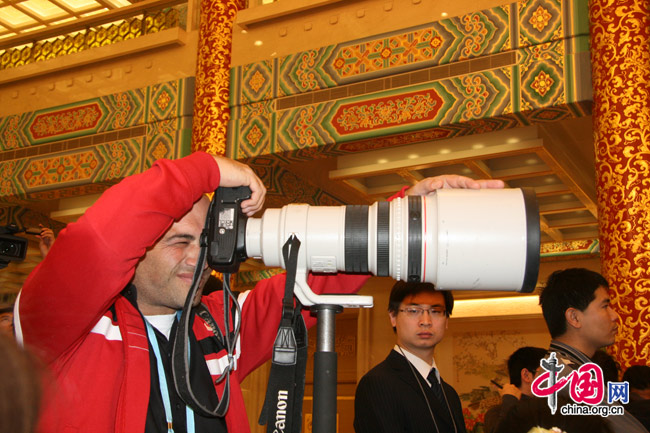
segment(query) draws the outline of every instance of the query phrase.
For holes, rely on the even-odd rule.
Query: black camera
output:
[[[218,272],[225,273],[235,273],[239,268],[240,263],[247,259],[245,242],[247,217],[241,210],[241,202],[251,197],[251,190],[247,187],[237,187],[233,188],[218,188],[215,193],[208,217],[208,253],[207,258],[209,266]]]
[[[0,226],[0,268],[6,267],[10,261],[19,261],[24,259],[27,251],[28,241],[22,237],[14,236],[15,233],[23,232],[23,230],[12,224],[13,225]]]
[[[531,292],[535,287],[539,270],[540,242],[539,211],[534,191],[530,189],[441,189],[427,196],[411,196],[387,202],[377,202],[369,206],[311,206],[304,204],[291,204],[278,209],[267,209],[261,218],[248,218],[241,212],[240,203],[251,195],[247,187],[217,189],[209,216],[208,264],[218,272],[234,272],[246,257],[261,258],[267,266],[286,268],[282,254],[282,246],[292,234],[301,241],[295,290],[304,306],[322,303],[318,295],[312,293],[306,282],[307,272],[335,273],[340,272],[367,273],[412,282],[430,282],[442,290],[493,290]]]

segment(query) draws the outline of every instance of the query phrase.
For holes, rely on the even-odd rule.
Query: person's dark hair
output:
[[[595,298],[595,292],[600,286],[608,290],[609,286],[604,277],[598,273],[584,268],[572,268],[564,270],[554,271],[549,277],[540,295],[540,303],[544,318],[552,338],[559,337],[567,331],[567,326],[565,314],[568,308],[574,308],[583,312]]]
[[[438,291],[432,283],[416,283],[399,281],[392,287],[389,299],[388,310],[391,314],[396,314],[401,304],[406,297],[418,294],[423,292],[434,293],[441,293],[443,296],[445,304],[446,316],[449,317],[452,313],[454,302],[452,291]]]
[[[0,432],[25,433],[30,433],[34,431],[38,420],[41,390],[39,371],[37,364],[29,354],[20,348],[12,338],[0,334]]]
[[[600,366],[603,372],[603,378],[605,383],[610,382],[619,382],[620,367],[617,361],[608,353],[604,350],[597,350],[591,358],[592,362]]]
[[[214,292],[223,290],[223,282],[218,278],[213,275],[210,275],[207,280],[204,286],[202,294],[204,297]]]
[[[644,365],[634,365],[626,369],[623,375],[622,380],[628,382],[630,389],[644,390],[650,388],[650,366]]]
[[[509,373],[510,383],[517,387],[521,387],[521,370],[524,368],[529,371],[534,375],[537,369],[540,365],[540,360],[546,355],[547,350],[542,348],[526,346],[518,349],[514,352],[511,355],[507,361],[508,373]]]
[[[599,415],[563,415],[559,410],[554,414],[551,413],[546,398],[540,398],[534,397],[527,399],[523,399],[517,402],[507,413],[505,417],[499,424],[495,433],[528,433],[533,427],[540,427],[545,429],[558,428],[562,431],[571,433],[578,432],[603,433],[612,433],[605,419]],[[568,398],[558,394],[558,407],[572,403]]]

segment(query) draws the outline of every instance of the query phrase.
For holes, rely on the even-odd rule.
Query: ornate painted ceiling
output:
[[[512,50],[505,33],[520,24],[525,28],[540,24],[525,16],[518,22],[507,22],[517,14],[496,8],[481,15],[493,30],[478,51],[462,59],[453,58],[457,43],[477,37],[454,17],[411,32],[428,40],[416,45],[408,31],[390,34],[247,65],[234,69],[233,119],[228,153],[254,166],[269,188],[267,207],[277,207],[293,202],[327,205],[370,203],[390,196],[401,187],[427,177],[445,173],[504,180],[509,187],[533,187],[539,200],[545,254],[590,254],[597,250],[598,235],[590,97],[575,77],[563,71],[568,58],[572,67],[580,66],[580,59],[564,55],[562,44],[548,41],[561,33],[561,10],[553,10],[540,41],[521,30],[526,39],[520,48]],[[34,212],[31,226],[44,219],[59,228],[79,217],[104,189],[122,177],[145,169],[156,158],[181,156],[191,111],[192,80],[182,79],[0,119],[0,133],[13,139],[3,143],[0,171],[11,173],[12,181],[3,192],[3,214],[8,221],[27,208]],[[0,41],[23,37],[31,30],[65,20],[59,10],[67,11],[68,19],[81,18],[103,8],[113,14],[121,2],[9,0],[0,9]],[[10,264],[0,275],[0,285],[15,292],[39,258],[33,237],[26,262]],[[54,131],[43,126],[76,113],[91,123]],[[429,64],[431,46],[441,61],[453,64]],[[419,56],[402,49],[407,46],[423,55]],[[259,263],[250,263],[250,269],[259,270]]]
[[[112,11],[137,2],[126,0],[3,0],[0,10],[0,41],[21,36],[25,36],[32,32],[54,27],[77,20]]]

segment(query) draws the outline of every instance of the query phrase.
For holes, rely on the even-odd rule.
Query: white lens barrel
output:
[[[408,197],[387,202],[377,202],[370,206],[345,206],[327,207],[292,204],[279,209],[267,209],[261,219],[248,219],[246,230],[246,252],[249,257],[262,258],[266,265],[284,267],[282,247],[291,234],[295,234],[301,242],[297,267],[315,272],[368,272],[380,276],[390,276],[397,280],[430,282],[443,290],[479,290],[532,291],[538,278],[540,240],[538,210],[534,192],[520,189],[479,190],[443,189],[425,197]]]
[[[439,289],[528,291],[534,289],[534,285],[527,287],[527,273],[534,271],[536,280],[539,257],[539,236],[529,232],[530,224],[536,224],[539,232],[538,214],[528,216],[526,203],[521,189],[488,190],[459,190],[449,189],[436,191],[433,200],[427,200],[426,220],[437,225],[430,230],[435,234],[427,243],[427,248],[424,280],[433,282]],[[537,255],[529,258],[529,245],[532,241],[536,246]],[[526,268],[532,264],[534,269]]]
[[[344,258],[345,254],[344,238],[345,234],[345,207],[311,206],[304,204],[291,204],[279,209],[269,209],[265,211],[261,219],[252,218],[247,221],[246,234],[246,252],[248,257],[262,258],[266,265],[285,268],[282,252],[282,248],[287,239],[294,233],[301,242],[298,263],[313,272],[323,272],[332,273],[345,270]]]

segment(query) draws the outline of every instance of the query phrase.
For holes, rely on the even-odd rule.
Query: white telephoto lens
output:
[[[493,290],[529,292],[534,289],[538,276],[540,239],[538,209],[534,191],[519,189],[480,190],[444,189],[425,197],[414,196],[396,199],[390,202],[377,202],[370,206],[314,206],[295,204],[265,211],[261,219],[249,218],[246,229],[246,252],[249,257],[261,258],[267,266],[285,267],[282,256],[282,246],[293,233],[301,242],[298,261],[300,269],[327,273],[342,272],[367,273],[412,282],[430,282],[442,290]]]

